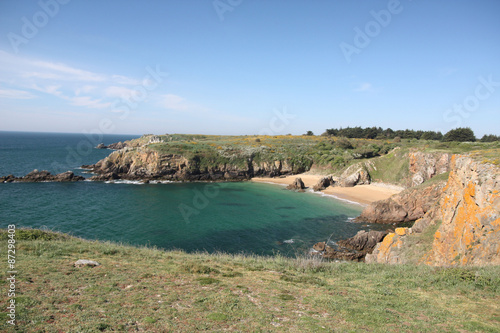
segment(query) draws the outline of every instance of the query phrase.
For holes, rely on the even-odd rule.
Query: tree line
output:
[[[408,129],[404,130],[392,130],[391,128],[383,129],[380,127],[368,127],[364,128],[357,126],[359,127],[351,127],[335,129],[336,128],[328,129],[321,135],[351,138],[368,139],[406,139],[429,140],[445,141],[472,142],[477,141],[474,132],[469,128],[458,128],[450,130],[444,135],[438,131],[432,131],[412,130]],[[500,136],[489,134],[491,135],[485,135],[478,141],[485,142],[489,142],[500,141]]]

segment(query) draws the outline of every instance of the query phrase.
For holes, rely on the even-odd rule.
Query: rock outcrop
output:
[[[469,156],[454,155],[451,160],[451,170],[447,183],[439,200],[412,228],[397,228],[394,233],[387,235],[381,243],[377,245],[373,253],[365,258],[367,262],[390,263],[423,263],[437,266],[470,265],[500,265],[500,168],[495,165],[478,161]]]
[[[363,261],[366,255],[371,253],[377,244],[387,235],[387,231],[372,231],[374,230],[366,231],[363,230],[358,232],[355,236],[345,240],[339,240],[335,246],[328,246],[325,242],[321,242],[314,244],[313,249],[318,252],[316,253],[327,259],[350,261]]]
[[[362,211],[361,215],[354,220],[354,222],[371,223],[396,223],[414,221],[423,217],[426,212],[435,204],[440,197],[447,181],[439,181],[427,186],[420,186],[407,189],[387,199],[375,202],[369,205]]]
[[[325,189],[330,186],[335,184],[335,182],[332,176],[330,175],[331,176],[326,176],[322,178],[318,181],[318,183],[313,186],[313,191],[317,192]]]
[[[69,171],[54,175],[49,172],[45,170],[39,171],[35,169],[23,177],[17,177],[10,175],[4,177],[0,177],[0,183],[17,182],[72,182],[85,180],[85,177],[75,175],[73,172]]]
[[[426,153],[417,151],[409,153],[409,162],[410,182],[407,186],[416,186],[421,184],[437,175],[445,173],[450,170],[450,163],[452,154],[446,153]]]
[[[300,179],[299,177],[295,179],[293,183],[287,186],[286,189],[290,190],[294,190],[303,192],[305,188],[305,186],[301,178]]]
[[[338,181],[339,186],[346,187],[352,187],[356,185],[371,184],[371,178],[369,173],[364,164],[354,164],[346,169],[339,178],[339,183]]]
[[[302,165],[297,165],[287,159],[270,162],[264,161],[255,161],[252,155],[242,156],[237,160],[232,157],[221,159],[221,162],[215,162],[211,159],[205,157],[201,154],[188,157],[180,154],[165,154],[151,148],[147,146],[132,147],[128,146],[122,149],[112,152],[109,156],[93,165],[82,166],[97,174],[90,180],[108,180],[117,179],[140,180],[200,181],[228,181],[249,179],[256,176],[267,176],[271,177],[295,174],[307,171]]]

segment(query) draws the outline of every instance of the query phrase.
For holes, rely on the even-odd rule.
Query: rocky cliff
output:
[[[433,206],[440,197],[443,189],[446,185],[446,181],[433,181],[432,184],[424,184],[420,186],[409,188],[385,200],[375,202],[369,205],[362,211],[361,215],[354,220],[354,222],[369,223],[383,223],[390,224],[414,221],[423,217],[426,212]]]
[[[93,165],[84,166],[98,175],[93,176],[91,180],[125,179],[134,180],[167,180],[200,181],[239,180],[248,179],[255,176],[273,176],[295,174],[307,171],[307,166],[295,163],[289,159],[268,161],[256,160],[252,154],[238,156],[238,159],[224,157],[219,155],[211,156],[205,156],[201,154],[193,154],[189,155],[181,154],[162,153],[146,145],[137,147],[127,147],[113,152],[109,156]]]
[[[454,155],[450,161],[450,172],[446,185],[434,206],[429,209],[421,219],[417,220],[413,228],[397,228],[394,233],[387,235],[382,242],[378,244],[372,254],[366,256],[366,262],[391,263],[422,263],[439,266],[458,265],[479,265],[500,264],[500,167],[491,163],[486,163],[470,156],[464,155]]]

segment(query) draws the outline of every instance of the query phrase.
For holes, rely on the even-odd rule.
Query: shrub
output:
[[[344,137],[341,137],[340,139],[335,142],[335,145],[340,148],[343,149],[352,149],[354,148],[351,142],[351,141]]]
[[[447,142],[451,141],[464,142],[472,142],[476,141],[476,139],[473,131],[469,128],[457,128],[451,130],[444,135],[443,140],[443,141]]]

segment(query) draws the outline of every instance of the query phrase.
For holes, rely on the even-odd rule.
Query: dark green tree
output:
[[[446,133],[443,138],[443,141],[447,142],[451,141],[464,142],[472,142],[476,141],[476,139],[473,131],[468,127],[466,128],[459,128],[453,129]]]

